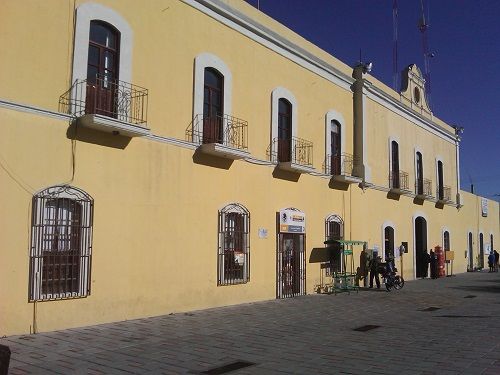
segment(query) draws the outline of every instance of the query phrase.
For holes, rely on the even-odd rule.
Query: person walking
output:
[[[375,278],[377,289],[380,289],[380,283],[379,274],[378,270],[380,265],[380,259],[382,259],[378,256],[373,256],[369,263],[370,273],[370,284],[369,288],[373,288],[373,279]]]
[[[368,275],[369,269],[368,254],[366,250],[366,245],[364,245],[362,250],[360,254],[360,259],[359,276],[358,280],[363,280],[363,286],[366,287],[368,283]]]
[[[498,272],[499,268],[499,253],[495,250],[494,249],[495,263],[495,272]]]
[[[494,272],[495,264],[495,256],[493,251],[490,251],[490,253],[488,257],[488,260],[489,272]]]

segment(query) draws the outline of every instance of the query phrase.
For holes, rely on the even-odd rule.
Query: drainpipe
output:
[[[459,208],[463,206],[461,201],[460,186],[460,161],[459,156],[460,146],[461,136],[463,133],[463,127],[459,126],[454,126],[455,131],[455,135],[456,157],[456,163],[457,189],[456,198],[457,208]]]

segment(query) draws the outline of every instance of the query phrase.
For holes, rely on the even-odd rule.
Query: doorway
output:
[[[287,298],[305,294],[305,234],[299,233],[278,233],[278,240],[277,267],[277,298]]]
[[[473,236],[471,232],[469,232],[468,235],[468,269],[469,271],[473,271],[474,270],[473,255]]]
[[[419,216],[415,220],[414,228],[415,238],[415,257],[416,277],[427,277],[427,263],[425,259],[427,247],[427,223],[424,218]]]
[[[484,268],[484,238],[483,233],[480,233],[479,238],[479,251],[478,266],[480,269]]]

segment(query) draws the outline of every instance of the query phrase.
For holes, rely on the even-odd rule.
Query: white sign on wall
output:
[[[305,215],[303,212],[285,209],[279,212],[280,219],[280,232],[285,233],[305,233]]]
[[[481,212],[483,217],[487,217],[488,215],[488,200],[485,198],[481,198]]]

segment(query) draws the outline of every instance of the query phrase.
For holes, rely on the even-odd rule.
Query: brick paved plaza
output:
[[[336,374],[340,373],[361,374],[500,374],[500,273],[481,272],[464,274],[437,280],[408,281],[402,291],[362,290],[358,293],[331,295],[310,295],[293,299],[277,300],[192,312],[27,336],[14,336],[1,339],[0,343],[9,346],[12,352],[10,374],[82,373],[101,374],[153,373],[172,374]],[[364,332],[352,330],[367,325],[380,326]],[[236,362],[248,367],[229,366]]]

